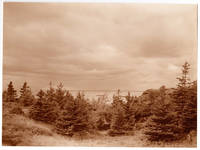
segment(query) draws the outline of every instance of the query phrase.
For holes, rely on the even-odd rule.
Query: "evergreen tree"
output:
[[[88,104],[85,100],[83,96],[79,93],[76,98],[77,99],[71,99],[73,98],[68,99],[65,104],[63,109],[62,109],[56,122],[56,129],[59,134],[61,134],[71,136],[78,134],[83,135],[90,129],[89,115],[88,110]]]
[[[43,104],[45,100],[45,94],[43,90],[40,90],[37,94],[38,98],[39,97],[36,102],[32,107],[29,114],[30,118],[34,119],[35,120],[42,121],[44,120],[43,117],[44,119],[43,114]]]
[[[49,89],[47,89],[45,96],[46,100],[50,103],[54,104],[56,108],[58,105],[58,103],[56,97],[56,92],[54,88],[53,89],[52,84],[50,81],[49,85]]]
[[[57,113],[55,109],[56,106],[50,101],[48,101],[47,97],[46,99],[46,95],[44,91],[42,90],[40,90],[37,95],[38,97],[38,98],[36,102],[32,107],[30,113],[30,118],[31,118],[35,120],[40,121],[51,124],[55,124],[54,123],[57,117]]]
[[[68,100],[70,102],[74,100],[74,98],[70,92],[68,91],[66,91],[66,93],[61,104],[61,106],[64,106],[66,102],[67,104]]]
[[[7,92],[8,91],[4,90],[2,95],[3,101],[6,101],[7,99]]]
[[[56,121],[56,129],[57,133],[64,135],[71,136],[73,135],[73,127],[75,118],[74,113],[75,107],[75,103],[74,99],[70,100],[67,101],[63,107],[63,109],[61,109],[58,117]]]
[[[34,100],[34,96],[33,96],[30,88],[27,84],[27,82],[24,82],[23,86],[20,90],[20,95],[19,99],[20,103],[24,106],[31,106],[32,105]]]
[[[48,103],[51,103],[49,104],[54,105],[54,107],[55,111],[59,112],[59,108],[60,110],[59,106],[56,96],[56,89],[52,86],[52,82],[50,82],[49,85],[49,89],[47,89],[45,96],[46,99]]]
[[[178,81],[179,81],[177,86],[180,88],[184,88],[190,85],[190,78],[188,77],[189,75],[190,64],[187,62],[185,62],[182,66],[182,73],[181,77],[177,77]]]
[[[93,100],[90,107],[91,112],[90,116],[91,120],[92,123],[93,121],[93,127],[98,129],[99,130],[106,130],[110,128],[111,118],[111,112],[110,105],[107,104],[108,100],[108,98],[106,94],[105,94],[101,96],[96,100]]]
[[[195,130],[196,132],[197,128],[197,83],[196,81],[192,83],[194,84],[192,85],[188,88],[187,95],[188,100],[186,102],[185,106],[183,110],[183,120],[182,125],[184,129],[184,131],[187,135],[190,131]]]
[[[124,106],[125,115],[125,119],[124,121],[125,123],[123,128],[125,128],[123,129],[129,131],[133,130],[135,123],[135,114],[134,101],[134,97],[130,95],[130,92],[128,92],[128,95],[126,97],[126,102]]]
[[[56,91],[55,92],[55,98],[57,102],[58,103],[60,108],[63,109],[64,104],[66,101],[66,97],[65,96],[66,92],[63,88],[63,84],[61,82],[57,87]]]
[[[148,140],[153,141],[171,141],[176,140],[178,132],[177,134],[178,129],[179,130],[175,124],[174,125],[175,121],[174,118],[175,116],[172,111],[170,104],[166,104],[165,101],[165,90],[162,86],[160,89],[160,95],[158,98],[158,99],[155,104],[156,104],[153,110],[153,116],[152,116],[150,121],[147,126],[147,131],[146,129],[145,133],[148,137]]]
[[[7,91],[6,101],[9,102],[16,102],[17,98],[17,92],[14,88],[11,80],[8,86]]]
[[[112,115],[111,126],[111,130],[109,134],[112,136],[117,135],[124,134],[123,127],[124,127],[125,119],[125,113],[123,100],[121,98],[119,94],[119,89],[117,95],[115,95],[113,96],[112,109]]]
[[[73,131],[81,134],[83,133],[83,134],[88,131],[89,131],[90,127],[91,127],[89,119],[89,109],[88,105],[89,105],[87,101],[85,100],[84,95],[83,93],[79,93],[76,98],[75,101],[75,108],[74,115],[77,116],[75,122],[74,126]]]
[[[190,106],[190,107],[194,107],[195,103],[192,104],[191,106],[190,104],[192,103],[190,102],[195,102],[195,100],[193,92],[191,92],[190,88],[191,82],[190,84],[190,80],[188,76],[190,67],[189,69],[189,65],[190,66],[186,61],[182,67],[182,76],[177,78],[179,82],[178,83],[177,89],[174,91],[172,95],[173,99],[174,112],[176,113],[176,118],[175,116],[176,122],[176,124],[179,128],[179,136],[180,138],[184,137],[185,133],[186,133],[186,129],[184,124],[186,123],[185,118],[191,110],[194,108],[187,108]],[[186,109],[190,109],[188,110]]]

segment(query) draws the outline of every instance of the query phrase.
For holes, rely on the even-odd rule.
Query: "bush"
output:
[[[31,130],[32,134],[35,135],[41,135],[52,136],[53,134],[47,130],[40,128],[36,127],[32,127]]]
[[[24,115],[24,114],[23,110],[19,107],[15,107],[9,111],[11,112],[9,113],[13,114]]]

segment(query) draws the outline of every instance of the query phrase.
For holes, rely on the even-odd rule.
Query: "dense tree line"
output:
[[[171,141],[178,140],[187,136],[192,130],[196,131],[197,129],[197,82],[190,82],[188,75],[190,67],[190,66],[186,61],[185,63],[182,67],[182,76],[177,78],[178,79],[178,83],[177,87],[171,95],[171,101],[167,103],[166,102],[165,89],[161,89],[160,92],[160,99],[156,104],[155,102],[155,106],[152,117],[151,116],[151,121],[147,127],[146,135],[148,135],[149,140],[154,141]]]
[[[35,120],[44,122],[53,125],[55,131],[59,134],[70,136],[78,135],[83,136],[95,131],[109,130],[108,131],[109,136],[128,135],[134,134],[134,131],[142,129],[148,140],[153,141],[171,141],[178,140],[186,136],[192,131],[197,131],[197,81],[191,82],[188,77],[190,66],[187,62],[182,66],[182,75],[176,79],[178,79],[177,87],[173,89],[167,89],[164,85],[157,90],[148,90],[138,97],[133,96],[129,93],[124,97],[120,96],[120,90],[116,93],[110,103],[107,104],[106,97],[100,98],[97,100],[90,101],[84,97],[84,93],[78,93],[77,96],[73,96],[69,91],[65,90],[61,82],[56,88],[53,88],[51,82],[48,90],[41,90],[34,96],[31,91],[31,90],[26,81],[22,86],[19,97],[17,95],[17,91],[15,90],[12,82],[10,82],[7,89],[3,93],[3,99],[4,103],[9,102],[18,104],[22,108],[28,108],[29,110],[28,117]],[[171,93],[167,91],[172,90]]]

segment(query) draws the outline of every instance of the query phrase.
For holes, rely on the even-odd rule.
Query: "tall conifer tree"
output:
[[[19,99],[20,103],[24,106],[29,106],[33,104],[34,96],[33,96],[30,88],[27,84],[27,82],[24,82],[23,86],[20,90],[20,95]]]
[[[10,82],[7,89],[6,101],[11,102],[16,102],[17,98],[17,91],[14,89],[12,81],[10,81]]]
[[[150,121],[147,126],[145,133],[150,141],[171,141],[176,140],[177,136],[177,125],[176,127],[174,118],[175,116],[172,111],[170,104],[166,104],[165,99],[165,90],[164,86],[160,88],[160,95],[158,98],[158,99],[155,104],[152,113],[153,111],[153,116],[152,116]]]

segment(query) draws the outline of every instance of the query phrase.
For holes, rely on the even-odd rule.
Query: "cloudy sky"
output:
[[[143,90],[151,88],[158,88],[162,85],[169,87],[175,87],[177,82],[176,78],[180,73],[181,65],[187,60],[191,65],[191,71],[190,76],[194,81],[197,77],[197,5],[163,4],[102,4],[94,4],[90,3],[86,4],[72,3],[4,3],[3,59],[3,87],[6,88],[8,83],[12,80],[16,88],[20,88],[26,80],[34,92],[42,88],[46,88],[51,80],[55,85],[59,82],[63,82],[66,89],[120,89]]]

